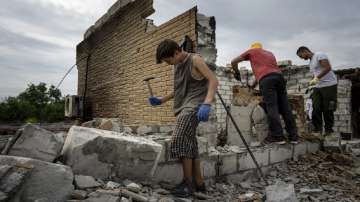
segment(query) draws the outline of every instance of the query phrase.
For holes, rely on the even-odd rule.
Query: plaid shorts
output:
[[[197,111],[191,111],[183,110],[177,115],[175,128],[173,132],[170,147],[170,158],[175,159],[187,158],[191,159],[195,159],[199,158],[198,145],[196,135],[196,129],[199,123],[197,116]]]

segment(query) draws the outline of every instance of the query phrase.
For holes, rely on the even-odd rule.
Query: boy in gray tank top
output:
[[[218,84],[218,80],[199,55],[188,53],[182,50],[175,41],[167,39],[158,44],[156,56],[157,63],[165,62],[170,65],[174,65],[174,89],[172,93],[163,97],[150,97],[149,101],[152,106],[160,105],[174,98],[174,111],[176,118],[175,128],[173,133],[170,148],[170,157],[181,161],[183,169],[183,181],[174,189],[173,194],[180,197],[187,197],[192,195],[193,191],[205,191],[204,180],[201,172],[197,141],[196,136],[196,129],[200,121],[208,122],[209,113],[211,109],[211,104],[213,103]]]

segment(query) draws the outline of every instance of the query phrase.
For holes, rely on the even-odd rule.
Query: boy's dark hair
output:
[[[182,50],[179,45],[175,41],[168,39],[167,39],[163,41],[158,45],[156,53],[156,60],[157,64],[161,63],[163,58],[173,57],[175,53],[175,51],[180,51]]]
[[[297,55],[302,52],[307,51],[311,52],[309,48],[305,46],[300,46],[302,47],[299,47],[296,53]]]

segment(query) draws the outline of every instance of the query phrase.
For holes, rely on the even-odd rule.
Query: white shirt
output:
[[[311,59],[310,62],[309,67],[310,65],[310,71],[315,75],[313,76],[317,76],[322,72],[323,68],[320,64],[320,60],[326,59],[329,60],[326,54],[321,52],[316,52]],[[327,74],[322,77],[319,82],[316,86],[318,88],[330,86],[338,84],[337,83],[337,78],[335,74],[331,69]]]

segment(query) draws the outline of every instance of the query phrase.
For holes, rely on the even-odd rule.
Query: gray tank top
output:
[[[188,54],[183,63],[176,65],[175,64],[174,81],[174,109],[175,115],[179,114],[183,110],[198,110],[199,105],[203,103],[206,97],[208,89],[208,79],[204,78],[200,80],[193,78],[191,73],[193,64],[193,54]]]

